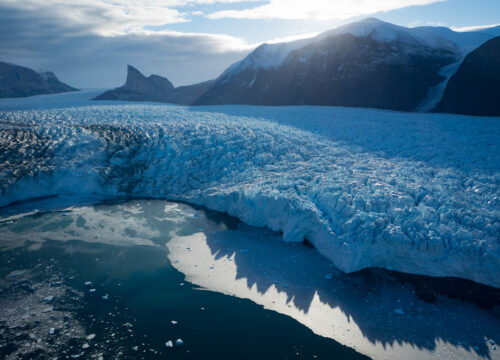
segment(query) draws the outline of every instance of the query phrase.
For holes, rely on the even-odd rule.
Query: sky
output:
[[[257,46],[265,42],[277,42],[309,37],[347,23],[369,17],[374,17],[403,26],[446,26],[458,30],[500,23],[500,0],[184,0],[0,0],[0,61],[5,61],[44,71],[54,71],[62,81],[80,88],[108,88],[124,84],[127,64],[132,64],[146,75],[155,74],[167,77],[177,86],[190,84],[215,78],[227,67],[242,58]]]

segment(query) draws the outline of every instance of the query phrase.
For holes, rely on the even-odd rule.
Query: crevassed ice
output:
[[[91,193],[164,197],[183,200],[234,215],[250,225],[263,226],[282,232],[286,241],[309,241],[341,270],[349,272],[369,267],[379,267],[407,272],[439,276],[457,276],[499,287],[500,260],[500,177],[498,136],[500,125],[497,119],[423,115],[408,115],[385,111],[306,107],[273,109],[262,107],[216,107],[193,109],[173,106],[122,105],[118,106],[91,106],[45,110],[0,112],[0,205],[30,197],[57,194]]]

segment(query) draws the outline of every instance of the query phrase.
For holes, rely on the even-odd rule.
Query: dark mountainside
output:
[[[63,83],[58,80],[54,73],[50,72],[39,73],[29,68],[3,62],[0,62],[0,98],[20,97],[24,97],[43,94],[50,94],[74,91],[78,90]]]
[[[150,77],[146,77],[131,65],[127,65],[127,77],[125,85],[115,89],[107,91],[94,99],[99,100],[112,100],[135,101],[147,101],[166,102],[174,87],[168,79],[155,75],[151,75]]]
[[[442,50],[396,42],[381,42],[368,37],[356,37],[350,34],[343,34],[329,37],[291,52],[279,67],[268,69],[249,67],[242,71],[235,73],[230,72],[218,79],[214,86],[195,102],[195,105],[229,104],[276,105],[324,105],[380,108],[407,111],[413,111],[425,97],[429,89],[445,79],[439,75],[440,68],[456,61],[456,55],[448,50]],[[266,44],[256,49],[254,53],[265,50]]]
[[[215,80],[208,81],[192,85],[178,87],[173,90],[169,97],[169,102],[176,104],[185,105],[191,105],[205,93],[215,84]]]
[[[132,66],[128,67],[127,83],[123,86],[100,95],[97,100],[153,101],[187,105],[316,105],[377,108],[404,111],[417,111],[430,102],[429,110],[442,99],[435,111],[479,115],[499,115],[500,81],[500,47],[498,38],[485,43],[494,36],[479,32],[459,33],[446,28],[432,27],[407,28],[369,18],[321,34],[314,38],[295,41],[289,43],[263,44],[243,59],[229,67],[216,80],[176,88],[165,78],[154,75],[147,78]],[[440,73],[448,65],[458,65],[465,55],[480,46],[466,57],[458,72],[449,80]]]
[[[190,105],[205,92],[213,83],[213,81],[175,88],[171,82],[166,78],[156,75],[145,77],[142,73],[132,66],[128,64],[127,69],[127,79],[125,85],[106,92],[96,97],[95,100],[111,100],[134,101],[146,101],[172,103],[186,105]]]
[[[448,84],[442,99],[435,111],[439,112],[465,114],[467,115],[500,116],[500,36],[490,40],[466,56],[458,71],[453,75]]]

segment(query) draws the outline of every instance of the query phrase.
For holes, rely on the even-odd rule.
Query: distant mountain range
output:
[[[129,64],[125,85],[99,95],[95,100],[149,101],[191,105],[246,104],[253,105],[323,105],[378,108],[405,111],[427,111],[500,116],[500,89],[499,84],[500,62],[500,27],[470,32],[457,32],[445,27],[422,27],[406,28],[372,18],[368,18],[323,33],[315,37],[285,43],[263,44],[243,59],[227,68],[217,79],[193,85],[176,87],[166,78],[156,75],[146,77]],[[40,73],[12,64],[0,63],[0,97],[16,97],[76,90],[60,81],[51,73]]]
[[[96,98],[121,100],[156,101],[193,105],[243,104],[258,105],[325,105],[380,108],[404,111],[441,111],[484,115],[500,115],[498,108],[500,88],[493,85],[485,73],[484,62],[470,60],[477,51],[492,57],[487,63],[490,74],[498,72],[498,57],[491,48],[498,48],[497,42],[489,43],[489,50],[476,49],[489,40],[500,34],[500,27],[491,28],[486,31],[456,32],[446,27],[422,27],[408,28],[395,25],[372,18],[368,18],[323,33],[313,38],[284,43],[261,45],[246,57],[228,68],[216,80],[175,89],[167,79],[162,78],[162,85],[158,88],[158,76],[145,77],[129,65],[127,82],[124,86],[107,92]],[[489,96],[457,96],[472,78],[475,82],[474,94],[482,94],[475,88],[482,88]],[[479,110],[488,103],[488,111]],[[131,76],[131,72],[138,72],[138,76]]]
[[[76,91],[76,89],[59,81],[53,72],[42,72],[40,73],[28,68],[4,62],[0,62],[0,98],[17,97],[23,97],[35,95],[59,93],[63,92]]]

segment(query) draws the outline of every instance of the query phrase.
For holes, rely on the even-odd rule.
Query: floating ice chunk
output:
[[[84,343],[82,346],[83,349],[89,348],[90,345],[88,343]]]
[[[91,334],[86,337],[87,340],[91,340],[95,338],[96,335],[95,334]]]
[[[25,270],[15,270],[17,271],[13,271],[7,275],[9,276],[7,277],[15,277],[23,274],[27,271]]]
[[[404,315],[406,313],[400,308],[398,308],[394,310],[394,312],[400,315]]]
[[[92,293],[96,291],[96,289],[94,288],[93,288],[88,291]]]
[[[138,346],[135,346],[131,348],[133,349],[131,350],[138,351]]]
[[[55,296],[50,295],[46,297],[45,296],[44,301],[49,302],[53,301],[54,297]]]
[[[175,343],[178,347],[179,346],[183,345],[183,340],[179,338],[179,339],[176,340]]]
[[[91,281],[87,281],[83,284],[86,286],[88,286],[92,285],[92,282]]]
[[[178,321],[172,320],[171,322],[173,325],[178,324]]]
[[[102,300],[107,301],[109,300],[109,295],[107,294],[103,296],[102,295]]]
[[[165,344],[166,347],[173,347],[173,342],[170,340],[168,340]]]
[[[52,327],[52,328],[49,329],[49,334],[52,334],[50,335],[54,334],[55,330],[56,329]]]

